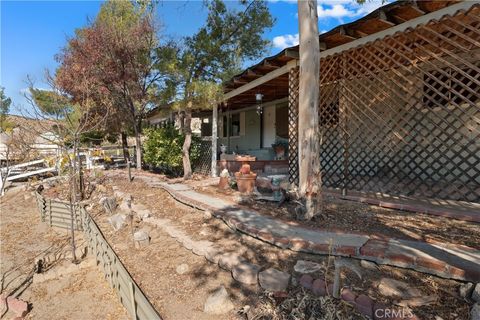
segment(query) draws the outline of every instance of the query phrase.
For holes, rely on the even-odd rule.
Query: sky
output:
[[[75,29],[85,26],[89,21],[94,19],[103,1],[42,1],[0,0],[0,86],[5,87],[6,95],[12,98],[13,106],[11,113],[19,114],[21,109],[29,107],[23,95],[27,87],[27,76],[32,78],[37,88],[48,88],[43,80],[46,70],[54,71],[57,66],[55,55],[65,46],[67,38],[73,36]],[[202,1],[172,1],[160,0],[157,9],[157,16],[162,26],[162,34],[176,38],[194,34],[204,22],[207,14]],[[272,29],[265,32],[264,37],[272,41],[268,55],[272,55],[287,47],[298,44],[298,31],[297,0],[269,0],[268,5],[271,13],[277,21]],[[319,32],[326,32],[338,25],[350,22],[360,18],[382,5],[380,0],[372,0],[363,5],[358,5],[355,1],[347,0],[318,0]],[[227,3],[233,8],[238,7],[238,3],[232,0]]]

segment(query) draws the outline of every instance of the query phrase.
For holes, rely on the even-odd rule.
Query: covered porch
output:
[[[352,23],[338,27],[320,36],[320,118],[322,181],[323,187],[343,196],[360,192],[367,197],[387,196],[408,199],[439,199],[466,203],[465,208],[473,208],[467,203],[480,203],[480,65],[480,6],[473,2],[393,2]],[[264,138],[269,124],[275,128],[278,116],[266,123],[269,103],[289,102],[284,121],[288,124],[288,177],[291,184],[298,184],[298,47],[292,47],[249,68],[231,80],[226,89],[225,102],[213,112],[213,117],[218,120],[219,130],[214,132],[218,138],[211,141],[217,155],[220,144],[226,144],[229,152],[254,154],[256,150],[243,147],[239,138],[228,135],[231,125],[224,125],[223,118],[234,125],[233,114],[249,110],[258,115],[261,135],[251,133],[246,114],[244,124],[245,142],[255,142],[259,149],[266,149],[270,140]],[[222,136],[224,127],[227,131],[227,137]],[[240,120],[238,132],[243,132]],[[262,97],[261,103],[257,98],[259,93]]]

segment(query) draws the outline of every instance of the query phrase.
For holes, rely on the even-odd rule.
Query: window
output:
[[[228,116],[224,116],[223,119],[223,137],[229,137],[227,136],[233,137],[240,136],[240,113],[235,113],[230,116],[230,120],[229,122]],[[228,128],[229,130],[226,129]]]
[[[201,136],[204,137],[211,136],[212,134],[212,124],[209,118],[203,118],[201,124]]]
[[[478,79],[478,73],[475,69],[463,68],[461,73],[458,69],[445,68],[441,71],[430,71],[429,74],[424,74],[423,97],[423,104],[429,108],[441,107],[449,105],[459,105],[471,101],[475,103],[480,100],[478,93],[480,86],[478,81],[471,81],[471,78]]]

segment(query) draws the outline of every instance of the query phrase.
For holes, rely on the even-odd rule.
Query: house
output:
[[[8,156],[9,161],[16,161],[48,156],[56,156],[60,153],[60,149],[58,141],[59,137],[54,131],[54,123],[47,120],[42,120],[32,119],[20,116],[12,115],[7,115],[7,121],[13,124],[13,130],[9,133],[0,132],[0,161],[6,161]]]
[[[398,1],[384,6],[356,21],[342,25],[320,35],[320,118],[322,183],[325,190],[342,196],[371,197],[383,196],[392,199],[438,199],[446,206],[455,201],[463,201],[465,210],[480,212],[480,207],[471,207],[471,203],[480,203],[480,3],[473,1]],[[298,183],[298,114],[299,48],[295,45],[248,68],[228,82],[225,89],[225,102],[213,110],[212,168],[215,175],[219,167],[217,155],[222,144],[226,146],[227,153],[248,154],[256,159],[284,169],[293,185]],[[276,160],[271,146],[276,140],[288,140],[288,160]],[[266,172],[264,165],[257,170]]]

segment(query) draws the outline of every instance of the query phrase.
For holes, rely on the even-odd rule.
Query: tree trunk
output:
[[[128,147],[127,135],[125,132],[121,132],[121,138],[123,154],[125,162],[127,162],[130,158]]]
[[[75,206],[77,202],[77,142],[77,137],[75,136],[74,144],[73,149],[73,159],[70,163],[70,198],[69,196],[70,214],[71,243],[72,257],[72,262],[76,263],[77,258],[76,257],[75,230],[74,231],[75,210]],[[66,153],[68,155],[68,149]]]
[[[191,125],[192,113],[189,108],[185,113],[183,124],[183,132],[185,136],[185,139],[182,150],[183,154],[182,158],[183,162],[184,175],[184,179],[190,179],[192,175],[192,171],[189,154],[190,146],[191,146],[192,136]]]
[[[141,126],[139,122],[135,122],[134,125],[135,140],[136,150],[136,168],[140,170],[142,169],[142,158],[141,139]]]
[[[304,218],[308,220],[317,214],[321,214],[322,206],[321,183],[321,171],[319,157],[320,147],[319,124],[319,84],[320,62],[319,39],[318,27],[317,4],[317,0],[298,0],[298,12],[300,43],[299,49],[300,53],[299,105],[299,147],[299,192],[301,197],[305,199],[306,207]]]

